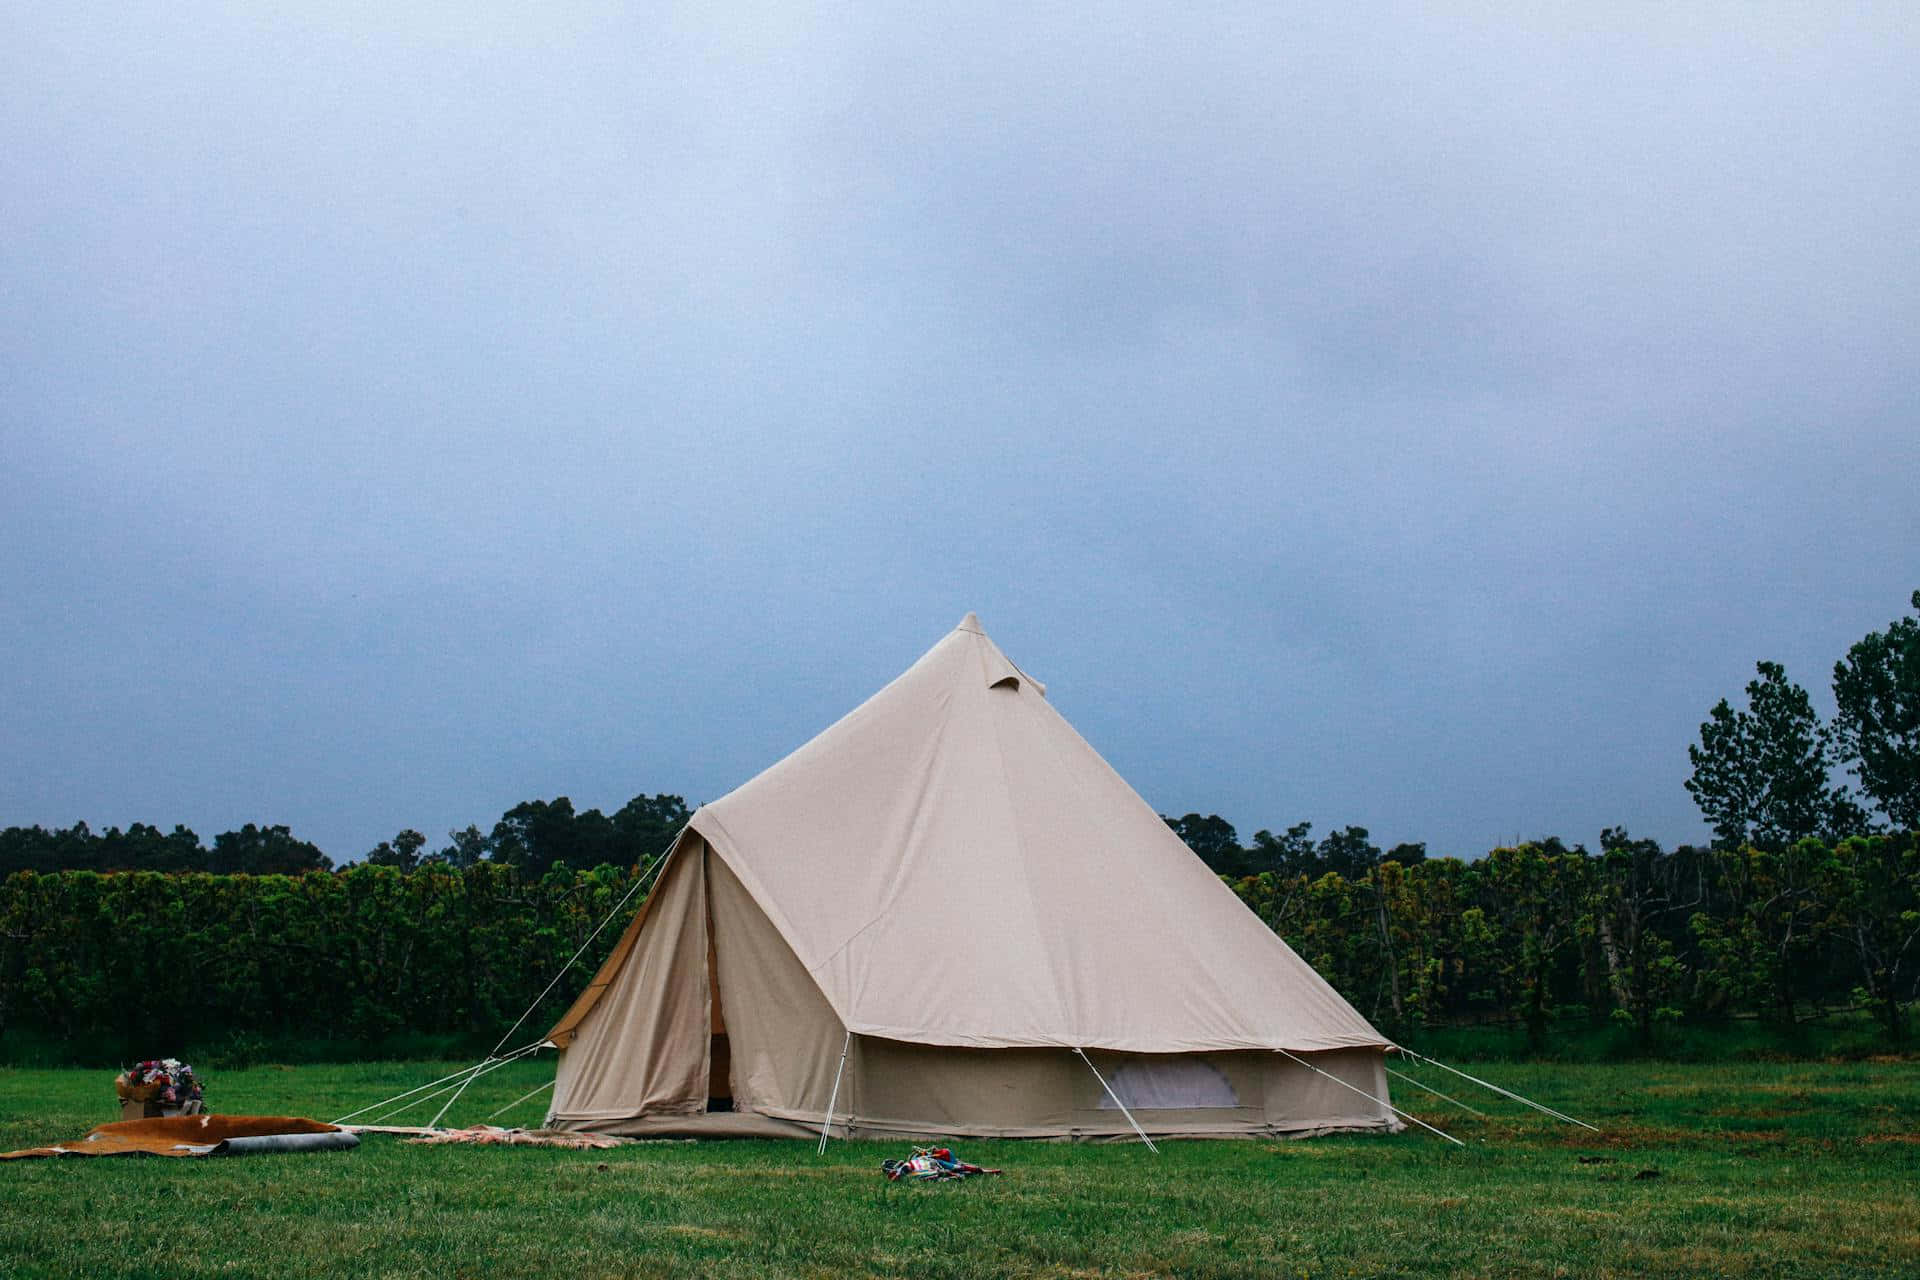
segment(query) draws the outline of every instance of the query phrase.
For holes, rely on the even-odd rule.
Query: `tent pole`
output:
[[[1449,1072],[1556,1119],[1596,1132],[1601,1132],[1597,1127],[1540,1104],[1511,1091],[1421,1054],[1406,1049],[1400,1046],[1394,1046],[1401,1054],[1413,1057]]]
[[[829,1103],[823,1122],[819,1143],[816,1154],[822,1156],[825,1152],[842,1076],[851,1041],[851,1031],[848,1029],[843,1045],[830,1096]]]
[[[1148,1149],[1157,1155],[1158,1149],[1127,1107],[1117,1096],[1082,1048],[1075,1047],[1074,1052],[1079,1055],[1093,1073],[1108,1096],[1121,1111]]]
[[[1476,1116],[1487,1118],[1486,1114],[1403,1073],[1390,1068],[1386,1068],[1387,1073],[1416,1087],[1432,1095],[1442,1099]]]
[[[1293,1062],[1385,1107],[1390,1111],[1439,1136],[1451,1143],[1464,1148],[1467,1144],[1430,1124],[1385,1102],[1374,1095],[1304,1060],[1284,1049],[1276,1049],[1276,1051]]]

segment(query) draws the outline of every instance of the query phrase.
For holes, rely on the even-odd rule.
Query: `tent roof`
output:
[[[917,1043],[977,1047],[1066,1046],[1150,1053],[1262,1048],[1306,1051],[1387,1044],[1355,1010],[1227,889],[1045,699],[1045,689],[1006,658],[971,614],[900,677],[794,753],[694,815],[690,825],[720,854],[770,918],[851,1032]]]

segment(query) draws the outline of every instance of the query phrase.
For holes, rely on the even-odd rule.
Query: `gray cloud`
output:
[[[1507,18],[1421,6],[1311,21],[1261,7],[937,15],[754,9],[180,10],[15,14],[0,45],[1,581],[0,822],[285,821],[344,857],[409,824],[435,833],[540,794],[611,806],[644,787],[711,799],[809,736],[904,666],[969,607],[1153,804],[1261,825],[1355,822],[1457,853],[1548,830],[1589,840],[1609,822],[1674,841],[1703,833],[1680,784],[1693,727],[1767,655],[1815,688],[1848,642],[1898,613],[1920,574],[1914,368],[1920,322],[1913,23],[1900,7],[1556,11]]]

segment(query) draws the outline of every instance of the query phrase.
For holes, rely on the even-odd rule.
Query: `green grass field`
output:
[[[1140,1147],[961,1142],[960,1156],[1007,1169],[1003,1177],[949,1185],[888,1185],[877,1168],[900,1144],[834,1144],[822,1159],[805,1143],[647,1143],[604,1152],[414,1146],[372,1135],[355,1152],[217,1160],[39,1160],[0,1165],[0,1274],[8,1277],[397,1276],[541,1277],[712,1276],[1848,1276],[1920,1274],[1920,1063],[1493,1065],[1488,1075],[1603,1127],[1595,1136],[1482,1097],[1469,1099],[1498,1118],[1480,1121],[1397,1084],[1396,1101],[1471,1143],[1464,1152],[1416,1131],[1396,1137],[1166,1144],[1157,1158]],[[432,1063],[210,1072],[209,1099],[217,1110],[329,1118],[452,1069]],[[0,1069],[0,1150],[73,1137],[113,1115],[111,1072]],[[450,1119],[471,1124],[549,1076],[549,1059],[500,1071],[476,1084]],[[499,1121],[538,1122],[541,1100]]]

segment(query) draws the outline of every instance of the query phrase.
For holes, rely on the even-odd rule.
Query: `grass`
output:
[[[621,1276],[1145,1276],[1222,1277],[1879,1276],[1920,1272],[1920,1061],[1844,1063],[1489,1065],[1483,1073],[1601,1126],[1594,1136],[1482,1096],[1468,1099],[1495,1117],[1479,1121],[1396,1082],[1396,1102],[1471,1143],[1464,1152],[1423,1134],[1284,1142],[1167,1143],[1158,1159],[1140,1147],[962,1142],[961,1156],[1008,1169],[1003,1177],[945,1186],[887,1184],[877,1166],[902,1144],[834,1144],[823,1159],[806,1143],[646,1143],[603,1152],[413,1146],[371,1135],[356,1152],[221,1160],[30,1161],[0,1165],[0,1274],[7,1277],[430,1276],[595,1278]],[[388,1063],[210,1072],[209,1098],[218,1110],[326,1118],[451,1070],[451,1065]],[[71,1137],[113,1114],[109,1071],[0,1069],[0,1150]],[[506,1068],[476,1083],[451,1118],[469,1124],[550,1077],[551,1059]],[[502,1121],[538,1122],[539,1100]],[[1430,1068],[1411,1073],[1462,1097]]]

